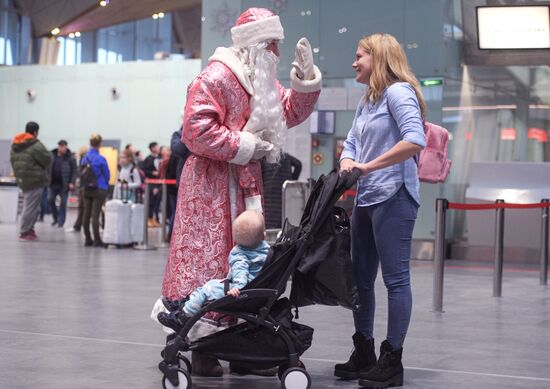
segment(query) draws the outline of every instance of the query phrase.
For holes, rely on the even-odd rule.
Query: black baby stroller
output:
[[[263,268],[259,275],[242,289],[239,297],[227,296],[207,304],[194,316],[188,319],[180,332],[167,338],[167,344],[162,353],[163,359],[158,368],[164,373],[163,388],[191,388],[191,363],[181,352],[195,351],[228,361],[241,363],[261,369],[278,366],[282,389],[310,389],[311,379],[298,357],[311,346],[313,328],[292,321],[291,305],[297,307],[313,304],[340,305],[355,310],[357,297],[351,266],[350,253],[349,220],[345,211],[334,205],[340,196],[356,182],[360,173],[356,168],[352,173],[344,173],[341,177],[336,170],[318,179],[308,200],[299,226],[291,226],[287,221],[280,236],[271,248]],[[191,342],[186,338],[193,325],[209,311],[237,317],[245,322]],[[292,274],[290,300],[281,297]]]

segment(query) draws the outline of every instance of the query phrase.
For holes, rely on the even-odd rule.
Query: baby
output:
[[[229,255],[229,261],[230,269],[226,279],[214,279],[195,289],[181,309],[169,313],[161,312],[157,317],[161,324],[177,332],[182,329],[187,319],[197,313],[207,301],[219,299],[225,295],[225,281],[229,281],[229,287],[227,294],[235,297],[239,296],[241,289],[258,275],[264,264],[269,250],[269,246],[265,239],[264,219],[261,213],[253,211],[244,211],[235,220],[232,227],[233,239],[236,243]]]

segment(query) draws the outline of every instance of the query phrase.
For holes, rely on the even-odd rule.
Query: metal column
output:
[[[495,231],[495,237],[494,260],[493,287],[493,297],[502,297],[502,288],[503,266],[503,250],[504,228],[504,221],[505,219],[504,208],[496,208]],[[503,204],[505,200],[500,199],[496,200],[497,204]]]
[[[434,261],[433,298],[433,311],[438,312],[443,312],[443,290],[445,250],[445,234],[446,212],[448,205],[448,200],[440,198],[436,200],[436,220],[435,231],[434,254]]]
[[[549,247],[548,239],[549,225],[549,208],[547,207],[542,208],[541,225],[541,247],[540,270],[540,285],[548,285],[548,269]],[[550,202],[549,199],[542,199],[540,203],[547,204]]]
[[[170,245],[166,242],[167,228],[167,185],[164,181],[162,184],[161,205],[161,212],[162,216],[161,221],[161,235],[159,245],[156,247],[163,248],[167,247]]]
[[[148,218],[149,210],[150,194],[151,190],[150,188],[150,184],[146,183],[145,186],[145,192],[143,200],[144,208],[144,218],[143,235],[144,237],[143,242],[133,247],[138,250],[153,250],[157,248],[153,245],[149,245],[148,238]]]

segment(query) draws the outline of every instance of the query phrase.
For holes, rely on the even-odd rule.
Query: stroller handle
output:
[[[347,189],[350,189],[357,181],[361,175],[361,171],[357,168],[353,168],[351,172],[347,174],[345,183]]]

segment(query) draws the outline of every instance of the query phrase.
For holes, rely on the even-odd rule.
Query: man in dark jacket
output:
[[[172,208],[172,211],[169,223],[169,230],[168,235],[171,237],[176,208],[177,192],[178,191],[181,173],[186,160],[191,153],[185,144],[181,141],[183,128],[182,126],[179,130],[174,132],[171,138],[171,154],[166,173],[166,179],[176,179],[176,185],[170,185],[167,187],[168,191],[168,197],[169,203]]]
[[[171,149],[172,155],[176,157],[177,159],[176,182],[177,180],[176,189],[179,188],[179,182],[182,170],[186,160],[191,153],[187,147],[182,141],[182,137],[183,127],[176,131],[172,134],[171,141]]]
[[[21,216],[21,220],[19,240],[24,241],[34,241],[38,239],[34,230],[34,225],[38,217],[40,210],[40,203],[44,187],[48,185],[49,179],[48,175],[52,158],[51,154],[37,138],[39,129],[39,125],[34,122],[28,122],[26,126],[25,132],[18,134],[13,138],[10,159],[13,171],[16,178],[17,184],[23,193],[23,210]]]
[[[66,217],[67,202],[69,191],[74,189],[77,173],[76,162],[71,152],[68,148],[66,140],[59,140],[57,148],[51,151],[53,160],[51,167],[51,176],[49,199],[49,203],[53,218],[52,226],[63,227]],[[56,206],[56,197],[60,195],[60,203],[59,210]]]

